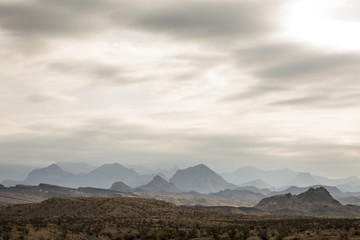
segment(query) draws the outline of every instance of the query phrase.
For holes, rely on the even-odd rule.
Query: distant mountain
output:
[[[83,173],[87,173],[95,169],[96,167],[84,162],[58,162],[55,164],[59,166],[59,167],[65,171],[75,174]]]
[[[201,164],[196,166],[187,168],[186,169],[178,170],[170,180],[172,182],[181,189],[188,191],[196,191],[202,193],[209,193],[216,192],[227,189],[232,189],[236,187],[236,186],[226,181],[219,175],[215,172],[203,164]]]
[[[135,189],[135,191],[142,191],[151,193],[168,194],[173,194],[180,193],[183,191],[176,187],[174,183],[166,181],[165,179],[159,176],[155,176],[152,181],[145,185],[143,185]]]
[[[18,185],[19,184],[23,184],[23,181],[6,180],[5,180],[0,183],[6,187],[9,187]]]
[[[318,183],[310,173],[299,173],[290,183],[289,185],[292,186],[304,187],[309,186],[317,185]]]
[[[6,164],[0,163],[0,182],[4,181],[5,180],[10,179],[14,181],[23,181],[29,173],[33,170],[37,168],[36,166],[20,165],[10,164]]]
[[[151,169],[150,168],[139,165],[124,165],[129,168],[133,168],[136,172],[142,175],[150,175],[154,176],[158,175],[162,177],[167,180],[168,179],[172,177],[179,168],[180,167],[175,166],[168,169],[163,168]]]
[[[95,169],[88,173],[75,174],[65,171],[57,165],[53,164],[47,167],[33,170],[23,182],[19,182],[8,180],[3,182],[4,185],[11,186],[18,184],[32,185],[36,185],[43,183],[75,188],[78,187],[88,187],[103,188],[107,189],[115,182],[121,181],[130,186],[133,187],[139,186],[149,181],[153,178],[153,175],[140,175],[132,169],[126,168],[117,163],[112,164],[105,164]]]
[[[242,187],[238,187],[233,190],[245,190],[250,191],[254,193],[259,193],[265,196],[270,195],[268,194],[272,193],[270,189],[266,188],[259,189],[253,186],[246,186]]]
[[[283,195],[278,195],[271,197],[265,198],[258,203],[254,208],[270,214],[300,215],[317,216],[345,216],[349,217],[354,216],[360,216],[360,207],[353,207],[343,206],[339,201],[335,200],[325,188],[321,187],[317,188],[311,188],[307,191],[298,195],[287,194]]]
[[[284,190],[280,191],[275,191],[270,193],[269,195],[271,196],[283,194],[287,194],[288,193],[297,195],[307,191],[311,188],[315,188],[322,187],[326,189],[331,195],[335,197],[344,196],[353,196],[358,194],[352,193],[345,193],[339,190],[338,188],[331,186],[314,185],[312,186],[306,187],[302,187],[292,186]]]
[[[273,189],[274,187],[268,184],[262,180],[261,179],[257,179],[255,180],[241,184],[240,187],[252,186],[257,188],[258,189]]]
[[[36,169],[30,172],[28,176],[24,181],[24,184],[33,185],[37,185],[41,183],[53,184],[56,185],[67,186],[72,185],[73,182],[75,177],[74,175],[68,172],[63,171],[58,165],[54,164],[44,168]]]
[[[350,192],[360,192],[360,184],[358,185],[342,184],[341,185],[337,185],[338,188],[343,191]]]
[[[320,184],[322,185],[335,186],[344,185],[348,184],[349,185],[360,186],[360,180],[358,177],[352,176],[344,178],[330,179],[325,177],[319,176],[313,176],[316,181]]]
[[[247,190],[233,190],[227,189],[218,192],[209,194],[209,197],[220,199],[231,199],[244,200],[255,201],[259,201],[264,198],[264,195],[260,193],[255,193],[251,191]]]
[[[127,168],[117,163],[111,164],[105,164],[95,169],[82,177],[81,180],[82,186],[88,186],[102,188],[110,188],[114,182],[121,181],[130,186],[133,187],[140,185],[142,183],[140,175],[133,170],[134,169]]]
[[[110,190],[112,190],[122,192],[133,192],[134,190],[134,189],[122,182],[115,182],[115,184],[114,182],[110,188]]]
[[[226,180],[232,183],[239,185],[256,180],[261,180],[272,186],[277,187],[281,187],[285,185],[296,177],[297,173],[288,169],[272,170],[267,171],[265,170],[261,170],[257,168],[253,167],[242,167],[233,172],[227,173],[222,173],[221,176]]]

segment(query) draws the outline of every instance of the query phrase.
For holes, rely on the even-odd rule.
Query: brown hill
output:
[[[118,216],[135,218],[152,217],[154,218],[164,216],[170,217],[185,216],[190,219],[201,219],[201,217],[214,215],[213,213],[204,211],[177,206],[163,201],[139,198],[50,198],[40,203],[0,206],[0,219],[34,218],[44,218],[48,219],[62,217],[90,218]]]
[[[288,194],[282,195],[278,195],[271,197],[265,198],[258,203],[255,208],[265,212],[269,214],[282,214],[297,215],[320,216],[348,216],[346,217],[360,216],[360,207],[355,206],[351,208],[343,205],[332,197],[328,191],[324,187],[320,187],[315,189],[311,188],[307,191],[301,194],[297,195]]]

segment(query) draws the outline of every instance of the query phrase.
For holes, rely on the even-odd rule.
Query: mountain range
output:
[[[87,172],[83,172],[78,169],[72,172],[63,170],[59,165],[53,164],[44,168],[33,169],[23,181],[17,181],[7,180],[2,182],[3,186],[28,185],[35,186],[43,184],[54,185],[71,188],[86,188],[84,187],[107,189],[127,193],[145,193],[163,195],[167,195],[168,199],[170,194],[190,198],[201,198],[232,201],[238,200],[249,201],[255,203],[266,197],[290,193],[293,194],[300,194],[312,187],[325,187],[335,198],[343,203],[347,203],[360,204],[360,192],[348,191],[344,186],[352,187],[355,190],[360,184],[357,185],[360,180],[356,177],[343,178],[339,179],[329,179],[324,177],[314,176],[309,173],[298,173],[285,169],[281,170],[265,171],[250,167],[240,168],[232,173],[224,174],[219,174],[203,164],[183,169],[179,169],[169,178],[162,173],[141,175],[133,169],[125,167],[118,163],[110,164],[105,164],[99,167],[92,169],[92,167],[82,163],[74,163],[73,165],[79,167],[84,166],[84,168],[93,170]],[[224,179],[236,178],[237,176],[237,182],[246,181],[241,184],[236,185],[231,182]],[[283,178],[283,186],[279,188],[279,181]],[[151,170],[144,168],[147,173]],[[67,164],[68,168],[73,164]],[[22,179],[18,175],[16,179]],[[331,183],[331,185],[327,185],[323,183]],[[171,171],[175,171],[174,167]]]

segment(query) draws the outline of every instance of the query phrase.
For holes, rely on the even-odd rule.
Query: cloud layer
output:
[[[344,173],[337,172],[338,165],[355,166],[360,155],[359,128],[360,87],[359,82],[360,47],[345,52],[341,40],[325,39],[296,38],[310,25],[301,25],[293,15],[304,17],[304,24],[313,21],[314,26],[335,26],[339,24],[355,32],[359,25],[351,10],[357,3],[351,0],[324,13],[314,5],[318,17],[314,19],[306,7],[306,1],[259,0],[225,1],[204,0],[173,2],[159,0],[148,3],[142,1],[88,0],[27,0],[0,2],[0,46],[1,82],[0,111],[7,114],[0,120],[0,162],[43,164],[55,161],[88,161],[94,164],[110,162],[168,165],[182,163],[189,165],[201,162],[225,171],[248,164],[264,168],[289,167],[336,177],[353,171],[354,167],[344,167]],[[324,164],[335,168],[324,169]]]

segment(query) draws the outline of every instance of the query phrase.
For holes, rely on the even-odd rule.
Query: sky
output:
[[[85,162],[95,165],[106,163],[136,164],[150,167],[163,166],[189,166],[203,163],[218,171],[232,171],[243,166],[253,166],[265,169],[288,168],[331,177],[360,176],[360,14],[360,2],[356,0],[186,0],[182,1],[100,0],[0,0],[0,163],[36,165],[48,165],[54,162]]]

